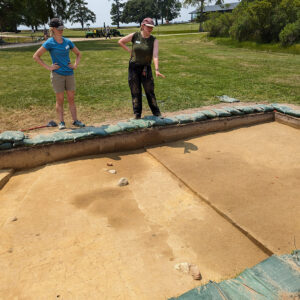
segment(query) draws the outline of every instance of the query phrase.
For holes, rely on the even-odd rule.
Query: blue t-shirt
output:
[[[53,71],[58,74],[66,76],[67,75],[71,75],[74,73],[72,69],[68,67],[69,61],[70,63],[69,51],[75,47],[74,43],[68,39],[63,37],[63,41],[60,45],[53,37],[49,39],[45,42],[44,42],[42,46],[47,50],[49,51],[52,59],[52,64],[56,63],[61,67],[58,69]]]

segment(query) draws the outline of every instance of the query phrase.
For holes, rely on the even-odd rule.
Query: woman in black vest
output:
[[[133,108],[135,119],[140,119],[142,112],[142,89],[141,85],[143,85],[145,91],[149,106],[154,116],[160,116],[161,114],[157,104],[154,89],[154,80],[152,74],[151,63],[153,58],[155,69],[156,77],[161,77],[165,78],[165,76],[159,72],[158,51],[158,42],[156,38],[151,35],[154,25],[152,18],[145,18],[142,22],[141,27],[141,31],[139,32],[132,33],[120,39],[118,44],[132,55],[129,62],[129,73],[128,77],[129,85],[131,91]],[[125,44],[131,42],[132,42],[132,49],[128,48]]]

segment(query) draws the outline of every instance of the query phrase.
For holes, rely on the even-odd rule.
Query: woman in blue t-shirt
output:
[[[57,18],[53,18],[50,22],[50,34],[52,37],[47,40],[35,53],[33,57],[40,65],[51,72],[51,80],[56,96],[56,110],[60,121],[59,125],[59,129],[65,129],[64,114],[63,106],[64,100],[64,91],[66,91],[69,107],[73,120],[73,125],[79,127],[84,127],[85,125],[77,119],[77,112],[74,100],[75,94],[75,80],[73,71],[77,68],[81,58],[81,54],[77,47],[68,39],[63,37],[63,28],[64,30],[63,22]],[[49,51],[52,61],[51,67],[42,61],[41,56],[47,51]],[[76,56],[75,64],[71,64],[69,55],[70,49]]]

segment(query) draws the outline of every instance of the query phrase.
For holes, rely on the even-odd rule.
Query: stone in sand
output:
[[[126,180],[128,179],[124,177],[120,179],[118,183],[118,186],[125,186],[129,184],[128,180]]]

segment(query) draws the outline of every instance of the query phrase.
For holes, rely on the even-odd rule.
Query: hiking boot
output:
[[[58,126],[59,130],[61,130],[66,129],[65,122],[60,122]]]
[[[136,120],[141,119],[141,115],[139,114],[135,114],[134,118],[132,118]]]
[[[84,125],[81,121],[77,120],[73,122],[73,125],[77,127],[85,127],[85,123]]]

